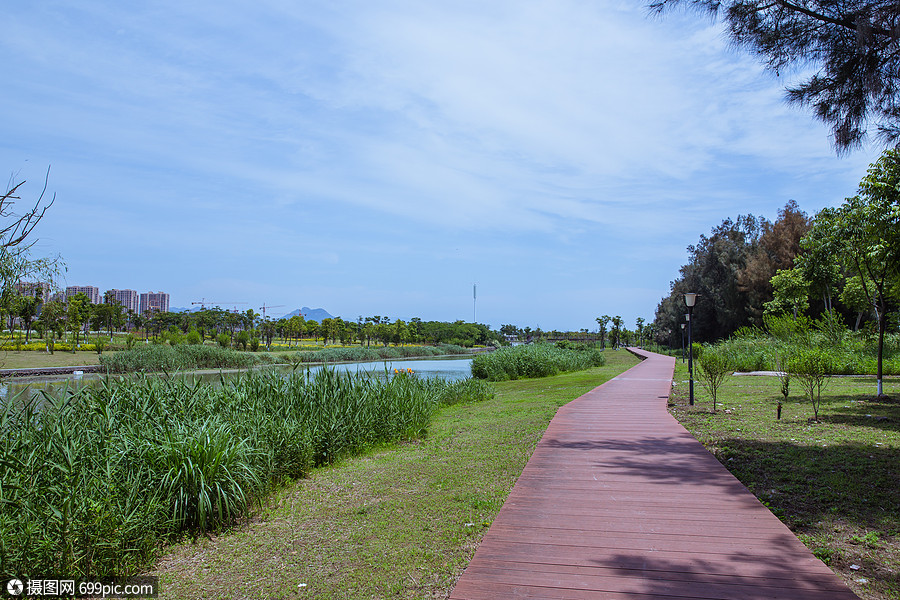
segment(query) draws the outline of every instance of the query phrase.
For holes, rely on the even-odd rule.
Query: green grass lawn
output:
[[[791,395],[783,408],[781,421],[776,419],[777,400],[782,399],[778,377],[728,376],[719,392],[717,413],[704,390],[695,384],[696,406],[687,406],[687,369],[678,361],[675,378],[676,384],[669,410],[696,437],[777,516],[782,519],[815,554],[839,574],[864,599],[900,599],[900,389],[900,378],[885,379],[885,392],[894,400],[881,402],[875,398],[875,380],[870,377],[833,377],[823,392],[819,423],[811,421],[814,411],[795,380],[791,382]]]
[[[95,352],[71,352],[57,351],[52,354],[39,351],[0,351],[0,368],[5,369],[44,368],[95,365],[99,364],[99,355]]]
[[[623,351],[607,352],[607,366],[546,378],[493,384],[497,392],[494,400],[443,408],[432,423],[424,439],[377,451],[315,471],[310,478],[287,486],[240,528],[218,537],[204,537],[170,548],[153,574],[161,576],[162,598],[248,598],[445,598],[471,558],[483,534],[499,510],[557,408],[637,363],[637,359]]]

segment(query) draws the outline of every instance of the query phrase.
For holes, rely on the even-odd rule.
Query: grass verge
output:
[[[781,383],[777,377],[729,376],[718,391],[719,411],[712,412],[712,401],[695,384],[696,404],[689,408],[687,401],[687,369],[679,362],[676,368],[674,392],[670,404],[671,413],[814,552],[850,585],[856,594],[866,600],[900,599],[900,398],[900,378],[886,378],[884,391],[895,400],[882,402],[873,397],[874,383],[872,377],[834,377],[823,392],[818,424],[810,421],[814,411],[808,400],[800,398],[799,388],[784,402],[781,421],[776,418]]]
[[[40,368],[48,368],[93,365],[100,364],[99,355],[95,352],[68,352],[58,351],[53,354],[31,351],[0,351],[0,368],[7,369]]]
[[[161,576],[162,598],[240,598],[249,597],[338,599],[355,598],[446,598],[507,496],[557,408],[637,363],[637,359],[624,351],[608,352],[606,366],[545,378],[495,383],[495,399],[443,408],[433,420],[424,439],[386,448],[315,471],[310,478],[285,487],[254,520],[225,535],[201,538],[172,548],[152,574]]]

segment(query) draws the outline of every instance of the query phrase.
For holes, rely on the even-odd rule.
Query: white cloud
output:
[[[806,113],[783,104],[781,87],[750,58],[729,49],[719,29],[706,21],[675,15],[650,20],[635,3],[570,0],[415,2],[410,1],[306,3],[288,1],[159,3],[148,7],[94,0],[73,4],[13,6],[0,48],[10,83],[0,93],[7,117],[0,155],[5,164],[54,163],[54,183],[62,196],[57,219],[48,219],[48,238],[57,240],[79,279],[92,277],[77,265],[123,270],[116,256],[95,257],[83,237],[100,235],[109,245],[154,247],[170,266],[189,254],[205,285],[224,287],[229,268],[255,273],[240,280],[266,290],[286,272],[295,278],[318,278],[315,290],[339,303],[341,294],[364,293],[381,302],[451,306],[432,267],[440,263],[445,278],[462,281],[501,272],[511,290],[537,277],[562,290],[545,298],[549,304],[614,302],[615,297],[596,291],[565,300],[575,277],[618,278],[614,289],[631,289],[626,303],[650,317],[644,278],[660,279],[648,287],[664,294],[685,246],[725,218],[749,211],[771,217],[791,197],[810,212],[852,193],[874,150],[837,160],[827,142],[827,131]],[[197,296],[196,275],[168,267],[153,272]],[[89,232],[101,213],[116,226],[100,234]],[[278,284],[302,296],[304,284],[290,280]],[[412,281],[399,265],[404,257],[419,279]],[[141,253],[140,268],[153,269],[153,258]],[[356,289],[338,278],[366,281]],[[403,299],[389,289],[410,290]]]

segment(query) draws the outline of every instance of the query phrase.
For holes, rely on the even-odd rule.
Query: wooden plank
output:
[[[638,600],[653,598],[849,600],[857,597],[665,410],[675,359],[643,352],[647,360],[559,409],[450,598],[457,600],[520,598]]]

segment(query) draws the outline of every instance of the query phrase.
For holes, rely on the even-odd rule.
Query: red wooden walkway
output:
[[[673,358],[636,350],[647,360],[559,409],[472,560],[450,596],[455,600],[531,598],[552,599],[653,599],[676,598],[763,600],[849,600],[858,598],[695,439],[666,410],[674,367]]]

